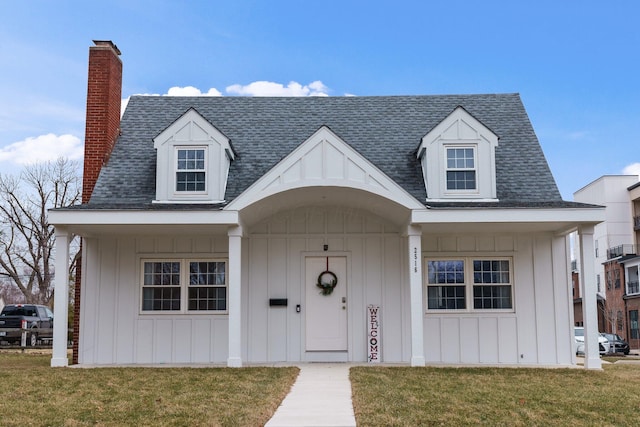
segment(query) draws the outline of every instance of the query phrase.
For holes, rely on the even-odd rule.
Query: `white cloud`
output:
[[[171,87],[168,91],[167,96],[222,96],[221,92],[220,92],[215,88],[211,88],[205,93],[201,92],[201,90],[192,86],[180,87]]]
[[[7,161],[19,164],[30,164],[56,160],[60,157],[64,157],[73,160],[81,160],[84,152],[82,141],[77,137],[71,134],[57,135],[51,133],[34,137],[29,137],[24,140],[13,143],[4,147],[0,148],[0,162]]]
[[[162,95],[163,96],[222,96],[222,93],[215,88],[211,88],[206,92],[203,93],[200,89],[192,86],[179,87],[179,86],[170,87],[167,93]],[[127,106],[130,98],[130,96],[121,100],[121,118]],[[159,94],[136,94],[133,96],[159,96]]]
[[[230,94],[248,96],[291,96],[295,97],[314,96],[328,96],[328,88],[320,81],[314,81],[307,85],[302,85],[294,81],[290,82],[287,86],[279,83],[264,81],[256,81],[244,86],[237,84],[226,87],[226,92]]]
[[[640,162],[636,162],[638,163],[634,163],[630,164],[623,168],[623,174],[628,175],[639,175],[640,177]]]
[[[253,96],[291,96],[295,97],[314,96],[328,96],[329,88],[318,80],[312,82],[307,85],[302,85],[294,81],[290,82],[287,86],[279,83],[264,81],[258,81],[245,85],[235,84],[227,87],[225,91],[230,95]],[[175,86],[170,88],[163,96],[224,96],[221,92],[215,88],[210,88],[207,92],[203,92],[198,88],[191,86],[179,87],[181,86]],[[123,114],[129,101],[130,97],[121,99],[121,115]],[[159,94],[137,94],[134,96],[159,96]],[[354,96],[348,94],[345,96]]]

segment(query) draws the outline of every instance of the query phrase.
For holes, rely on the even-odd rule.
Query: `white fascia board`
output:
[[[411,223],[416,224],[445,223],[543,223],[556,223],[595,224],[605,221],[605,208],[568,208],[528,209],[524,208],[512,209],[486,209],[469,207],[457,209],[434,209],[412,210]]]
[[[210,210],[202,211],[195,210],[191,211],[178,210],[174,211],[133,211],[111,210],[50,210],[49,215],[49,222],[55,226],[76,225],[150,225],[175,224],[188,225],[192,224],[215,225],[239,225],[239,216],[237,211]]]

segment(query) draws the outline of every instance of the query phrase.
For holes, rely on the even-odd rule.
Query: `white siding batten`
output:
[[[242,257],[242,242],[243,230],[242,226],[238,225],[229,229],[228,233],[229,243],[229,266],[228,289],[228,326],[229,330],[228,343],[228,352],[227,367],[242,367],[242,362],[241,353],[242,349],[241,306],[241,279]]]
[[[422,247],[421,243],[422,231],[420,226],[413,225],[409,225],[407,229],[409,280],[410,289],[411,335],[411,366],[425,366],[424,348],[423,325],[424,309],[423,311],[422,258]]]
[[[55,267],[56,272],[54,289],[55,289],[54,301],[55,305],[55,315],[53,343],[53,352],[51,362],[51,367],[64,367],[68,366],[67,348],[68,308],[68,289],[69,253],[70,233],[64,228],[56,227],[55,232],[55,248],[56,252]]]
[[[583,298],[582,308],[583,312],[585,347],[585,368],[590,369],[601,369],[602,367],[599,355],[598,331],[596,290],[594,259],[594,226],[583,226],[578,229],[582,262],[580,274],[581,288],[581,294]]]

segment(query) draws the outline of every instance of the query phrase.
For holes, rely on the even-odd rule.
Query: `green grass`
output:
[[[579,369],[444,368],[356,367],[350,370],[354,407],[358,426],[409,426],[466,425],[519,426],[542,425],[579,426],[589,425],[610,426],[637,425],[640,411],[640,365],[618,365],[607,365],[603,371],[590,371]]]
[[[2,351],[0,355],[0,383],[3,387],[0,402],[0,425],[7,426],[261,426],[270,418],[294,382],[298,372],[298,368],[143,368],[53,369],[49,367],[50,355]],[[589,371],[581,369],[467,368],[353,367],[350,372],[356,418],[359,426],[489,425],[519,426],[538,425],[582,426],[587,425],[614,426],[636,426],[640,409],[640,364],[613,364],[605,366],[603,371]]]
[[[297,377],[298,368],[272,368],[256,367],[236,369],[220,368],[104,368],[91,369],[49,368],[50,355],[3,352],[0,355],[0,425],[5,426],[261,426],[271,417]]]

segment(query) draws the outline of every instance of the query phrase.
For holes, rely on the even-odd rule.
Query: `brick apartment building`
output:
[[[640,183],[637,176],[627,175],[601,177],[574,193],[574,200],[606,206],[606,221],[596,226],[594,234],[596,283],[598,295],[598,325],[601,332],[618,334],[629,342],[631,349],[640,349],[640,335],[638,321],[640,310],[640,289],[639,284],[640,250]],[[574,321],[576,326],[582,325],[582,299],[576,265],[574,265],[572,276],[574,303]]]

